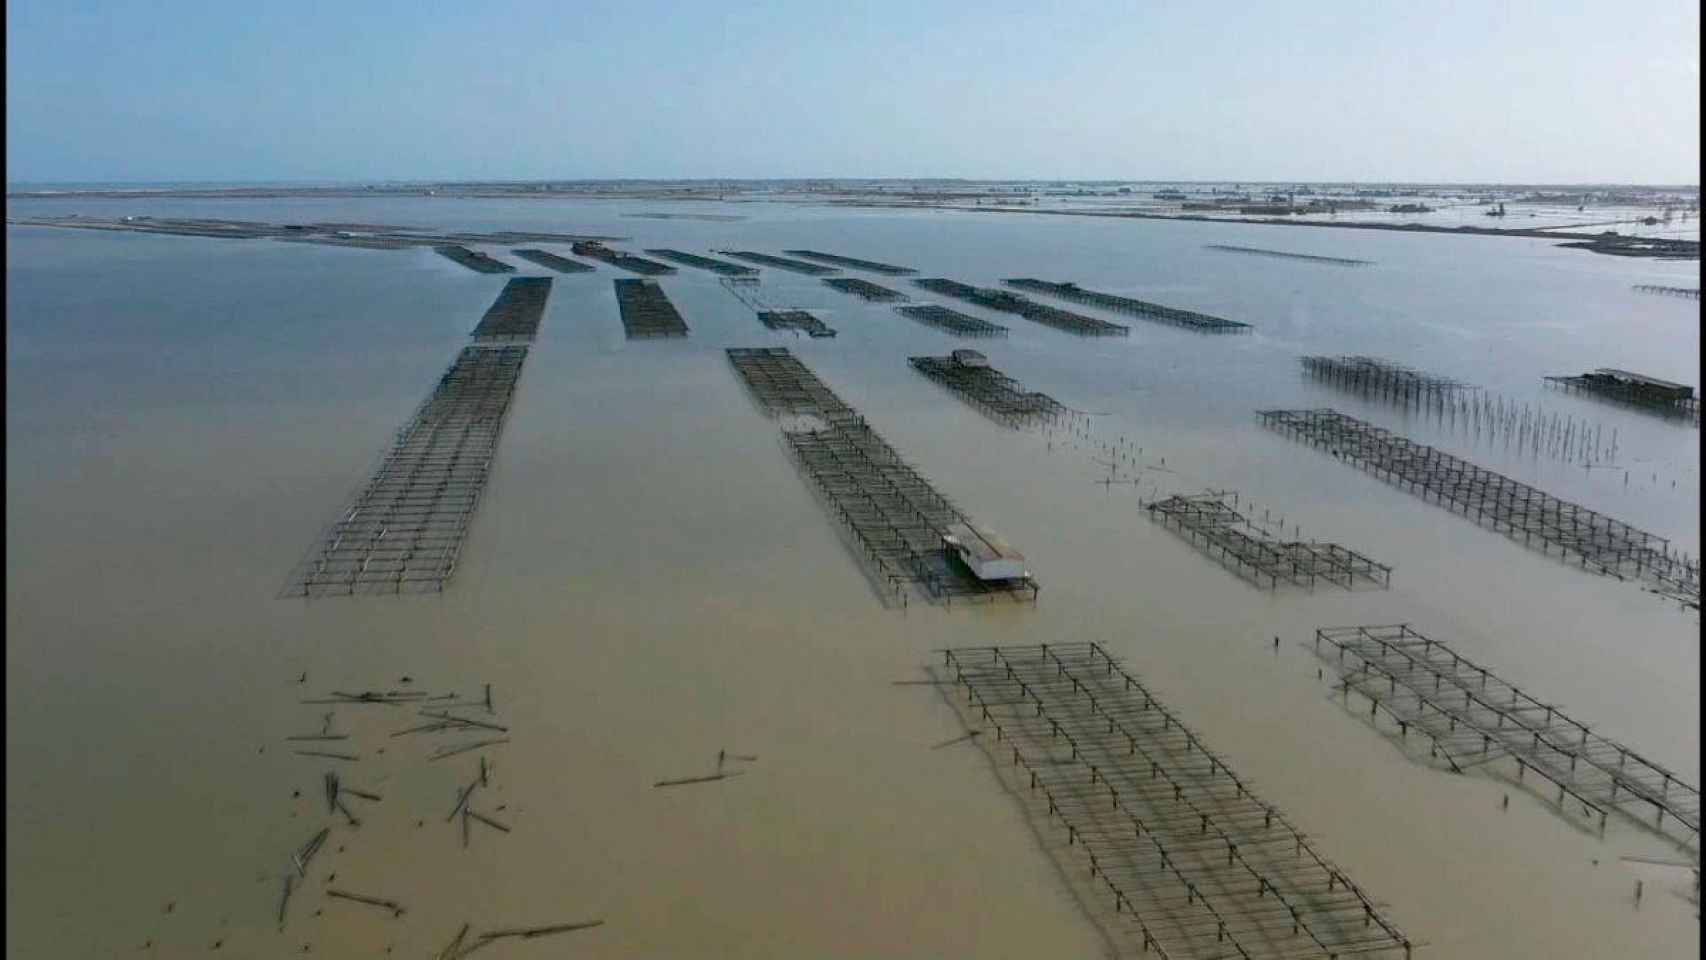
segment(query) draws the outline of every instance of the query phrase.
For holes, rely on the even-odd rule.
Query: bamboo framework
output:
[[[1371,723],[1383,713],[1398,726],[1402,740],[1414,732],[1427,741],[1431,759],[1444,761],[1454,773],[1511,760],[1519,783],[1557,792],[1552,799],[1561,814],[1581,813],[1604,830],[1609,812],[1618,811],[1635,824],[1698,850],[1700,799],[1698,788],[1681,780],[1676,773],[1623,744],[1594,733],[1591,728],[1451,649],[1446,643],[1426,637],[1405,624],[1319,628],[1314,643],[1321,655],[1335,651],[1345,697],[1353,689],[1369,702]]]
[[[686,337],[689,331],[684,319],[655,280],[622,278],[613,280],[621,319],[628,339]]]
[[[1319,580],[1351,590],[1360,582],[1389,588],[1392,568],[1338,544],[1296,540],[1282,541],[1272,537],[1245,517],[1228,499],[1228,492],[1212,492],[1193,496],[1175,495],[1144,505],[1152,518],[1175,530],[1242,577],[1256,585],[1275,589],[1281,580],[1313,590]]]
[[[1009,332],[1006,327],[937,304],[909,304],[895,307],[897,313],[960,337],[1005,337]]]
[[[1041,304],[1011,292],[995,288],[978,288],[959,282],[942,278],[914,279],[915,284],[931,292],[971,302],[989,309],[1015,314],[1044,325],[1083,336],[1129,336],[1129,328],[1123,325]]]
[[[985,734],[980,743],[1033,810],[1074,848],[1121,918],[1135,925],[1143,950],[1173,960],[1195,957],[1295,960],[1310,958],[1410,956],[1412,942],[1368,895],[1273,806],[1260,799],[1239,776],[1139,680],[1094,642],[964,648],[943,651],[945,678],[966,695],[962,715]]]
[[[1002,281],[1009,286],[1029,291],[1042,293],[1139,317],[1145,319],[1206,333],[1247,333],[1252,329],[1248,324],[1194,311],[1170,307],[1138,299],[1084,289],[1073,283],[1055,283],[1029,278],[1015,278]]]
[[[1073,412],[1047,394],[1025,390],[1018,381],[990,366],[968,366],[949,356],[913,356],[907,361],[916,370],[999,422],[1017,428],[1053,422]]]
[[[832,288],[847,294],[858,296],[868,301],[879,302],[905,301],[909,298],[904,294],[889,288],[858,278],[826,278],[822,281]]]
[[[767,415],[795,418],[782,432],[783,444],[829,511],[851,537],[886,599],[904,604],[909,590],[917,587],[929,597],[950,603],[955,599],[989,599],[1000,596],[1037,598],[1041,586],[1029,575],[1011,580],[982,581],[946,554],[942,538],[955,524],[969,523],[971,519],[901,457],[866,422],[785,348],[732,348],[726,351],[732,365]]]
[[[790,255],[856,269],[889,275],[909,275],[918,272],[913,269],[885,263],[803,249],[791,249],[783,251]]]

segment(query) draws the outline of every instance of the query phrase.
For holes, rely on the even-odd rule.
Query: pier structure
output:
[[[957,351],[951,356],[916,356],[908,358],[909,364],[920,373],[943,386],[966,402],[1004,425],[1019,428],[1054,422],[1058,419],[1075,415],[1072,411],[1047,394],[1025,390],[1017,380],[988,365],[982,355],[972,351]]]
[[[1193,311],[1170,307],[1134,298],[1083,289],[1074,283],[1056,283],[1030,278],[1010,278],[1002,282],[1015,288],[1049,295],[1139,317],[1144,319],[1206,333],[1246,333],[1252,331],[1249,324]]]
[[[1009,330],[1004,326],[936,304],[898,305],[895,310],[903,315],[956,336],[978,338],[1009,336]]]
[[[1143,504],[1151,518],[1171,528],[1248,581],[1260,587],[1275,589],[1281,580],[1313,590],[1319,580],[1347,589],[1355,589],[1359,583],[1389,588],[1392,567],[1335,543],[1296,540],[1286,541],[1271,536],[1236,509],[1236,494],[1222,491],[1189,496],[1176,495]]]
[[[536,336],[552,286],[552,279],[547,277],[520,277],[510,279],[472,333],[474,343],[480,345],[511,343],[531,343]]]
[[[1411,957],[1412,941],[1385,913],[1385,908],[1316,847],[1319,841],[1292,824],[1282,811],[1266,801],[1136,676],[1128,672],[1098,643],[1070,642],[1032,646],[962,647],[945,650],[936,677],[953,686],[943,692],[978,738],[1003,783],[1020,799],[1052,855],[1076,878],[1088,866],[1083,888],[1113,910],[1112,927],[1136,949],[1163,958],[1227,958],[1293,960],[1362,957],[1391,960]]]
[[[593,266],[540,249],[520,248],[511,251],[516,256],[560,273],[579,273],[592,272],[596,269]]]
[[[766,415],[786,418],[781,439],[798,468],[808,478],[828,510],[850,535],[886,600],[903,604],[914,587],[930,598],[949,603],[956,599],[989,599],[1002,596],[1036,598],[1041,586],[1027,573],[1017,578],[981,580],[945,548],[943,536],[976,524],[901,457],[860,416],[785,348],[730,348],[726,355]]]
[[[1305,254],[1260,248],[1220,244],[1207,244],[1204,249],[1210,249],[1244,254],[1259,255],[1342,266],[1356,266],[1371,265],[1373,261],[1357,259]]]
[[[1129,330],[1126,326],[1041,304],[1010,292],[996,288],[979,288],[944,278],[925,278],[913,280],[915,284],[934,293],[967,301],[989,309],[1015,314],[1038,323],[1082,336],[1129,336]]]
[[[471,250],[458,244],[444,244],[432,247],[437,253],[469,269],[483,273],[513,273],[516,269],[511,265],[498,260],[482,252]]]
[[[622,278],[613,280],[621,318],[628,339],[639,339],[685,337],[689,332],[686,322],[655,280]]]
[[[859,278],[824,278],[823,283],[841,292],[860,297],[868,301],[879,302],[905,301],[909,299],[905,294]]]
[[[758,269],[668,248],[646,249],[645,252],[655,257],[698,268],[724,276],[754,276],[760,273]]]
[[[916,270],[895,265],[803,249],[792,249],[783,251],[790,255],[865,271],[897,276],[916,274]]]
[[[600,241],[581,241],[573,244],[571,250],[577,255],[599,260],[627,271],[645,276],[657,276],[673,274],[677,272],[675,267],[629,254],[606,246]]]
[[[1392,361],[1366,356],[1340,356],[1306,355],[1299,359],[1306,374],[1348,390],[1406,405],[1427,402],[1439,402],[1457,391],[1474,388],[1455,379],[1419,371]]]
[[[1398,727],[1404,746],[1427,745],[1429,758],[1461,773],[1507,761],[1518,782],[1551,801],[1560,814],[1585,817],[1602,832],[1612,811],[1622,814],[1630,822],[1699,852],[1700,791],[1668,768],[1625,745],[1593,732],[1590,727],[1457,652],[1444,642],[1428,638],[1405,624],[1319,628],[1315,636],[1316,653],[1337,663],[1344,697],[1354,690],[1368,702],[1371,724],[1382,714]]]
[[[1538,544],[1546,554],[1555,547],[1565,559],[1577,559],[1583,568],[1618,577],[1676,573],[1681,561],[1669,553],[1667,540],[1441,451],[1330,409],[1257,411],[1263,425],[1325,449],[1345,462],[1360,466],[1381,478],[1532,546]]]
[[[1626,405],[1681,418],[1691,418],[1698,426],[1700,413],[1698,400],[1693,387],[1615,368],[1599,368],[1591,372],[1572,376],[1546,376],[1543,381],[1561,389],[1580,392]]]
[[[809,262],[781,257],[752,251],[718,250],[712,252],[792,272],[815,276],[822,276],[838,273],[836,269]]]

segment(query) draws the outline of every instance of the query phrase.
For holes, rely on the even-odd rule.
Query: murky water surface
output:
[[[431,956],[467,921],[478,930],[604,918],[597,930],[491,945],[489,956],[1094,956],[1105,947],[974,746],[929,750],[960,729],[931,687],[903,686],[941,646],[1092,638],[1118,653],[1438,958],[1677,957],[1699,949],[1686,880],[1650,878],[1638,909],[1626,856],[1676,858],[1675,850],[1621,823],[1595,838],[1494,779],[1443,775],[1416,764],[1332,700],[1307,646],[1318,625],[1410,622],[1699,781],[1699,616],[1541,555],[1256,424],[1255,408],[1333,405],[1699,550],[1699,431],[1543,388],[1541,376],[1613,365],[1698,384],[1699,302],[1631,293],[1633,283],[1699,287],[1699,265],[1609,258],[1526,240],[935,212],[837,211],[771,204],[386,200],[369,202],[88,201],[74,212],[618,233],[639,247],[831,250],[983,285],[1015,275],[1080,283],[1253,323],[1253,336],[1209,338],[1133,319],[1130,339],[1083,340],[1009,316],[1010,339],[968,344],[797,275],[765,270],[766,300],[820,311],[841,336],[814,342],[768,331],[710,275],[686,268],[662,282],[693,328],[687,341],[624,341],[609,270],[559,277],[455,580],[443,597],[295,602],[276,598],[286,577],[427,392],[503,284],[431,253],[14,228],[7,229],[7,954],[14,956],[286,956]],[[1025,551],[1044,587],[1040,604],[887,610],[723,358],[725,346],[789,345],[947,494]],[[1618,466],[1586,470],[1303,380],[1295,356],[1322,351],[1386,356],[1618,432]],[[1390,591],[1258,591],[1144,516],[1139,496],[1233,488],[1257,511],[1396,566]],[[971,345],[1029,386],[1093,414],[1092,441],[1139,445],[1154,468],[1112,485],[1091,440],[1002,428],[907,368],[904,357]],[[495,766],[479,808],[513,829],[462,835],[445,819],[477,756],[427,760],[444,735],[389,737],[418,719],[411,708],[302,705],[332,690],[404,688],[475,695],[489,682],[512,741],[487,751]],[[275,914],[289,854],[329,821],[334,830],[278,933]],[[327,817],[320,777],[328,763],[383,802],[356,801],[359,831]],[[298,757],[284,736],[317,732],[327,709],[361,762]],[[1357,269],[1218,253],[1207,242],[1375,260]],[[758,756],[740,778],[661,790],[653,781],[709,773],[719,749]],[[404,916],[323,896],[328,874],[336,887],[400,901]],[[670,210],[747,216],[737,223],[624,217]],[[13,212],[73,213],[63,200]]]

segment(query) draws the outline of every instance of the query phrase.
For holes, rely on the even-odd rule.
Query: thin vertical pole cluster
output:
[[[1143,684],[1094,642],[952,649],[943,652],[946,677],[963,694],[967,721],[983,727],[982,745],[1034,802],[1033,806],[1089,867],[1091,876],[1104,888],[1116,915],[1131,918],[1144,950],[1165,957],[1313,958],[1410,956],[1412,943],[1366,893],[1273,806],[1260,799],[1238,775]]]

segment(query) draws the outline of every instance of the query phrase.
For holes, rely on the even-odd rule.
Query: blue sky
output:
[[[1470,181],[1698,183],[1699,177],[1699,10],[1697,2],[1436,3],[1318,0],[1250,5],[1134,0],[1123,2],[661,2],[318,2],[251,4],[170,0],[90,3],[7,2],[7,181],[690,177],[896,177]]]

